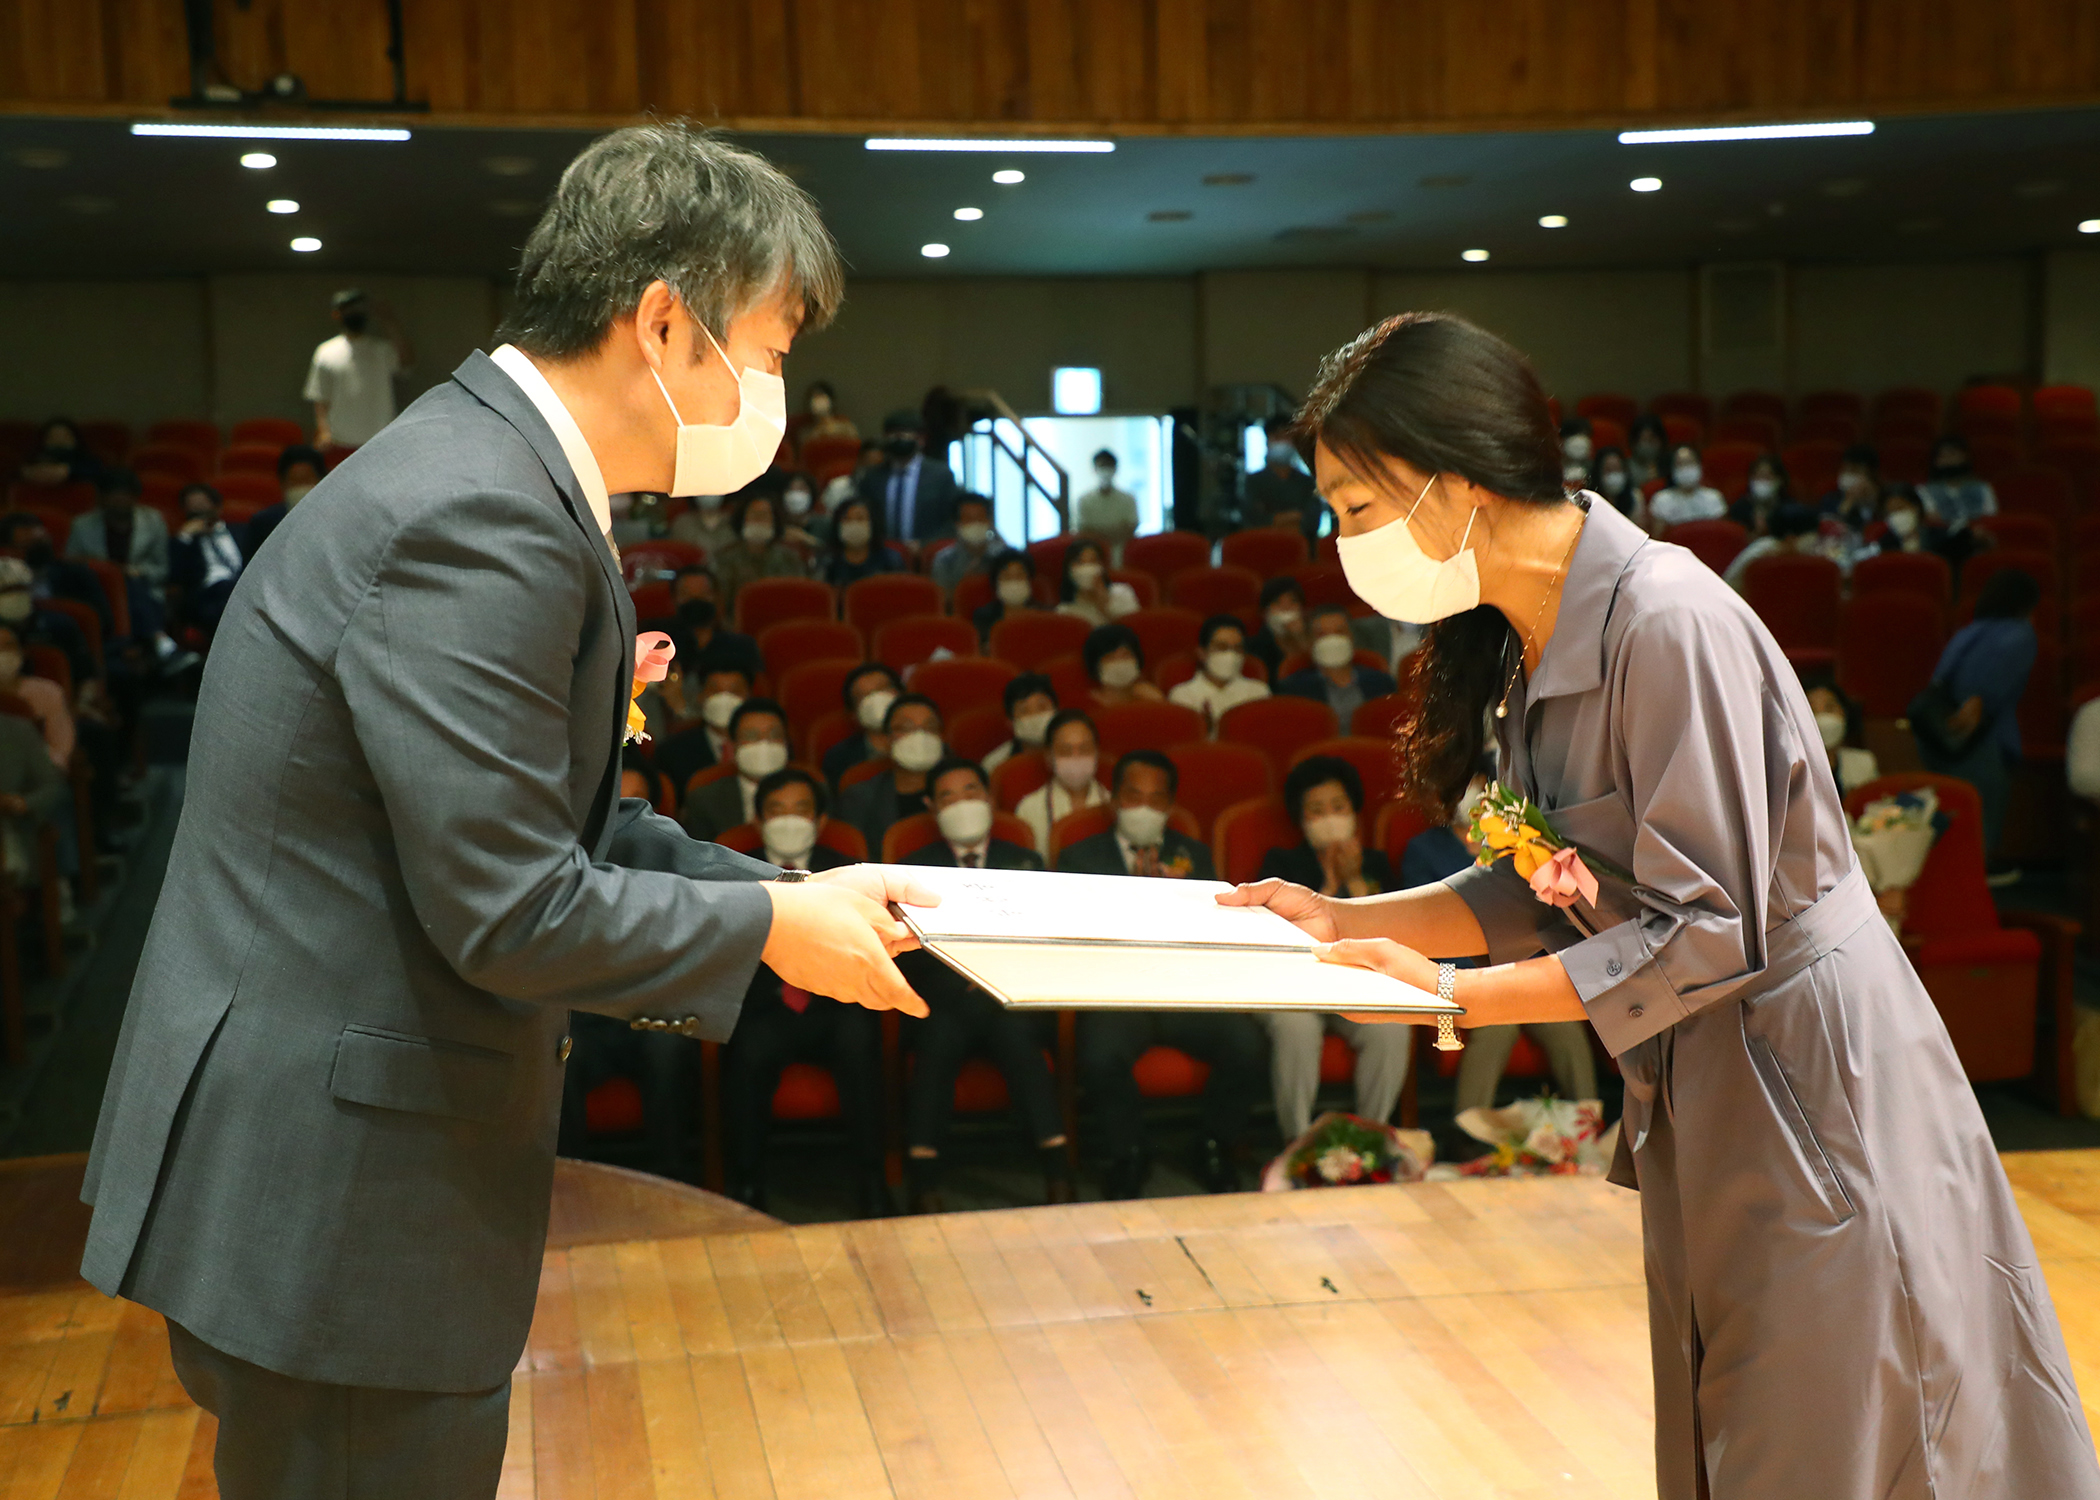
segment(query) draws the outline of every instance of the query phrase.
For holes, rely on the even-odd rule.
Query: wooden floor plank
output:
[[[180,1491],[201,1414],[196,1408],[149,1411],[138,1418],[138,1435],[120,1487],[114,1493],[115,1500],[164,1500]]]

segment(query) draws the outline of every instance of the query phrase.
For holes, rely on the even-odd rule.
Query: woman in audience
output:
[[[1670,451],[1669,484],[1650,496],[1647,507],[1648,530],[1659,537],[1671,526],[1697,520],[1725,518],[1728,508],[1725,496],[1703,482],[1703,467],[1698,449],[1689,444],[1679,444]]]
[[[1957,707],[1944,721],[1944,735],[1914,724],[1921,758],[1927,770],[1968,780],[1976,789],[1982,802],[1986,856],[1996,851],[2002,833],[2013,768],[2020,763],[2023,749],[2017,713],[2039,646],[2031,618],[2041,600],[2041,589],[2031,573],[2008,567],[1992,574],[1979,593],[1973,621],[1956,632],[1945,648],[1931,680],[1945,688]]]
[[[1855,559],[1891,552],[1937,552],[1937,529],[1930,522],[1916,493],[1910,486],[1898,484],[1889,487],[1882,499],[1878,518],[1868,521],[1861,530]]]
[[[51,486],[74,481],[98,482],[104,467],[83,442],[77,428],[69,419],[55,418],[44,424],[37,449],[20,465],[20,479],[30,484]]]
[[[881,538],[880,529],[873,510],[865,500],[856,497],[841,504],[832,515],[831,540],[822,561],[822,577],[836,588],[842,589],[865,577],[900,571],[900,561]]]
[[[1021,799],[1015,812],[1032,830],[1036,851],[1048,861],[1051,830],[1060,819],[1074,812],[1108,803],[1110,794],[1100,780],[1098,740],[1092,721],[1082,709],[1063,709],[1051,718],[1045,743],[1052,776],[1046,784]]]
[[[1012,737],[992,749],[980,763],[987,778],[1015,755],[1044,748],[1050,726],[1059,708],[1054,685],[1048,677],[1038,673],[1024,673],[1008,682],[1003,691],[1003,708],[1012,730]]]
[[[807,571],[800,554],[780,540],[775,501],[764,493],[748,490],[740,497],[734,512],[733,529],[738,539],[715,556],[715,574],[723,607],[733,611],[737,595],[744,584],[760,578],[801,578]]]
[[[1104,548],[1094,538],[1080,538],[1066,550],[1058,611],[1078,617],[1097,627],[1139,609],[1139,600],[1130,585],[1110,579]]]
[[[1587,417],[1577,414],[1566,418],[1559,427],[1563,460],[1563,482],[1570,492],[1593,488],[1593,464],[1595,453],[1593,426]]]
[[[1751,464],[1744,493],[1729,505],[1727,514],[1755,538],[1765,536],[1770,518],[1776,509],[1793,501],[1790,480],[1778,455],[1767,453],[1760,456]]]
[[[1275,682],[1283,661],[1310,650],[1305,621],[1305,600],[1301,586],[1288,574],[1265,581],[1259,597],[1264,622],[1247,641],[1247,651],[1265,664],[1271,683]]]
[[[691,498],[688,508],[671,522],[668,535],[673,539],[702,547],[710,560],[717,558],[733,546],[738,538],[731,516],[731,507],[723,496],[703,495]]]
[[[1203,712],[1215,739],[1220,720],[1228,710],[1270,695],[1268,683],[1243,673],[1247,655],[1244,626],[1236,615],[1221,614],[1204,621],[1199,634],[1199,665],[1196,674],[1167,692],[1168,701]]]
[[[1281,879],[1335,897],[1371,896],[1394,887],[1392,871],[1384,851],[1366,848],[1361,823],[1365,791],[1355,766],[1336,756],[1312,756],[1291,769],[1283,789],[1285,805],[1303,837],[1297,845],[1270,850],[1256,879]],[[1307,1130],[1318,1086],[1323,1035],[1330,1030],[1343,1038],[1356,1054],[1354,1081],[1356,1114],[1382,1122],[1389,1119],[1407,1077],[1413,1027],[1361,1025],[1339,1015],[1295,1011],[1274,1013],[1268,1018],[1272,1042],[1272,1082],[1279,1125],[1287,1142]]]
[[[1855,444],[1845,448],[1833,488],[1819,499],[1819,508],[1823,514],[1837,519],[1856,532],[1863,531],[1879,512],[1880,482],[1877,450],[1869,444]]]
[[[1593,488],[1622,514],[1631,516],[1639,499],[1638,490],[1626,453],[1616,447],[1605,447],[1596,452],[1593,470]]]
[[[1667,480],[1669,476],[1666,468],[1669,446],[1667,430],[1661,419],[1653,414],[1643,414],[1635,419],[1629,430],[1629,463],[1636,488],[1657,479]]]
[[[1141,639],[1128,626],[1113,623],[1101,625],[1091,632],[1083,645],[1082,655],[1092,684],[1091,701],[1095,707],[1110,707],[1138,701],[1161,701],[1164,696],[1156,686],[1142,678],[1145,668]]]
[[[993,629],[1001,620],[1039,609],[1035,599],[1035,566],[1033,558],[1025,551],[1014,549],[999,554],[992,559],[987,570],[993,582],[994,597],[975,611],[972,618],[981,641],[988,643]]]
[[[804,446],[813,440],[840,437],[858,439],[857,425],[837,412],[835,391],[828,381],[816,380],[807,387],[803,409],[789,418],[787,436],[798,456]]]
[[[810,475],[792,470],[781,480],[782,541],[796,550],[805,561],[813,557],[821,546],[820,530],[823,518],[815,513],[815,487]]]
[[[1860,745],[1864,720],[1859,704],[1840,689],[1833,675],[1827,671],[1819,671],[1805,678],[1803,685],[1841,795],[1879,777],[1880,772],[1876,755]]]

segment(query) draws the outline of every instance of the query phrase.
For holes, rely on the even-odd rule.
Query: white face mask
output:
[[[798,488],[791,488],[784,493],[783,500],[784,509],[790,516],[800,517],[809,513],[813,505],[813,498],[809,490]]]
[[[1059,756],[1053,759],[1053,773],[1057,783],[1071,793],[1081,792],[1096,779],[1098,768],[1098,756],[1095,752],[1082,755]]]
[[[1626,489],[1627,477],[1625,471],[1610,471],[1599,476],[1599,483],[1604,494],[1610,497],[1616,497]]]
[[[732,717],[743,699],[734,692],[723,691],[709,695],[702,703],[702,716],[708,726],[718,731],[726,731]]]
[[[1162,841],[1168,819],[1166,813],[1151,806],[1120,806],[1117,816],[1117,826],[1124,839],[1133,846],[1141,848],[1156,848]]]
[[[1336,812],[1308,819],[1305,825],[1305,832],[1309,843],[1316,848],[1325,848],[1342,843],[1354,837],[1357,831],[1357,819],[1352,812]]]
[[[864,547],[870,543],[872,535],[872,524],[865,520],[848,520],[840,523],[837,529],[838,539],[842,547],[853,548]]]
[[[1673,484],[1680,489],[1691,489],[1698,486],[1703,476],[1703,468],[1695,462],[1675,465],[1672,470]]]
[[[1316,638],[1311,644],[1310,654],[1315,664],[1326,669],[1336,669],[1350,664],[1354,658],[1354,644],[1349,636],[1337,634],[1330,634]]]
[[[1116,471],[1115,466],[1103,464],[1095,466],[1095,471],[1099,488],[1106,490],[1112,487]]]
[[[1026,605],[1033,597],[1033,585],[1028,579],[1001,579],[996,586],[999,600],[1007,606],[1017,608]]]
[[[1138,680],[1140,670],[1137,661],[1127,656],[1103,661],[1100,665],[1100,680],[1103,686],[1113,689],[1126,689]]]
[[[1917,533],[1919,522],[1918,513],[1908,509],[1893,509],[1888,512],[1886,519],[1889,529],[1900,539],[1908,540]]]
[[[816,843],[818,826],[815,820],[797,814],[783,814],[765,819],[761,825],[762,837],[770,862],[784,865],[800,865],[812,853]]]
[[[974,549],[982,548],[988,540],[992,529],[986,522],[965,522],[957,525],[957,538],[960,543]]]
[[[983,843],[990,833],[993,822],[993,810],[990,802],[977,798],[970,798],[949,803],[937,812],[936,821],[943,837],[951,843],[968,847]]]
[[[1240,676],[1244,665],[1245,655],[1240,650],[1220,649],[1208,653],[1205,660],[1205,671],[1216,683],[1225,684]]]
[[[1563,452],[1566,457],[1579,461],[1586,461],[1591,457],[1593,449],[1592,439],[1588,434],[1576,433],[1563,440]]]
[[[1841,713],[1817,712],[1814,716],[1825,749],[1835,749],[1844,739],[1847,726],[1846,716]]]
[[[1749,490],[1752,497],[1760,501],[1770,501],[1777,495],[1778,487],[1777,481],[1768,477],[1759,476],[1751,479],[1749,483]]]
[[[284,486],[282,490],[284,501],[288,508],[295,507],[315,486],[311,484],[293,483]]]
[[[1288,635],[1296,631],[1302,619],[1302,613],[1297,608],[1277,608],[1266,612],[1265,621],[1272,634],[1279,637]]]
[[[832,397],[820,391],[812,393],[808,398],[807,407],[810,415],[820,419],[828,416],[832,410]]]
[[[1049,725],[1055,715],[1054,711],[1045,710],[1021,715],[1013,720],[1015,739],[1023,745],[1038,747],[1043,745],[1047,736]]]
[[[1083,562],[1074,565],[1070,571],[1071,579],[1076,589],[1083,591],[1091,589],[1100,582],[1104,572],[1103,565],[1097,562]]]
[[[742,529],[742,537],[746,544],[755,548],[762,548],[771,544],[776,533],[771,523],[752,522],[746,524]]]
[[[927,730],[914,730],[894,737],[891,749],[891,759],[900,769],[913,774],[922,774],[938,764],[943,754],[943,742],[939,735]]]
[[[778,741],[764,740],[741,744],[736,748],[735,759],[739,774],[755,782],[785,767],[788,759],[787,747]]]
[[[1399,518],[1360,535],[1339,537],[1337,545],[1347,581],[1355,594],[1388,619],[1421,625],[1471,610],[1481,602],[1477,557],[1466,545],[1478,510],[1470,512],[1456,553],[1441,562],[1424,553],[1411,534],[1410,522],[1437,476],[1432,475],[1407,517]]]
[[[735,492],[765,472],[779,448],[786,426],[785,387],[781,377],[752,368],[736,370],[704,324],[694,317],[693,322],[738,380],[740,400],[736,418],[726,425],[686,424],[653,366],[651,372],[677,422],[674,472],[669,493],[678,497]]]
[[[876,690],[861,699],[856,709],[857,720],[863,729],[869,731],[880,731],[897,696],[895,692],[885,688]]]

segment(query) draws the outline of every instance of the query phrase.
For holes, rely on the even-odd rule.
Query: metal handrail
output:
[[[1022,483],[1021,540],[1024,547],[1033,540],[1029,527],[1030,499],[1037,493],[1053,507],[1064,530],[1071,528],[1070,477],[1063,465],[1030,433],[1024,421],[996,391],[980,390],[959,393],[959,401],[974,416],[968,433],[986,437],[994,449],[1013,463]],[[1054,490],[1036,471],[1035,460],[1047,465],[1057,482]],[[1020,437],[1018,451],[997,426],[1002,419]]]

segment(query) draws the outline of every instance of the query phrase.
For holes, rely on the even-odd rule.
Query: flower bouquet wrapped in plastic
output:
[[[1603,1129],[1601,1102],[1594,1099],[1571,1101],[1544,1095],[1499,1109],[1472,1108],[1459,1113],[1454,1123],[1469,1135],[1493,1148],[1490,1153],[1461,1164],[1434,1167],[1427,1175],[1431,1181],[1484,1176],[1600,1175],[1607,1170],[1616,1146],[1618,1125]]]
[[[1905,905],[1900,896],[1915,882],[1947,818],[1939,811],[1936,793],[1928,786],[1870,802],[1850,825],[1852,842],[1865,875],[1892,927],[1900,932]]]
[[[1283,1191],[1299,1188],[1421,1181],[1433,1158],[1434,1146],[1428,1131],[1400,1129],[1339,1111],[1323,1113],[1265,1169],[1262,1182],[1263,1191]]]

